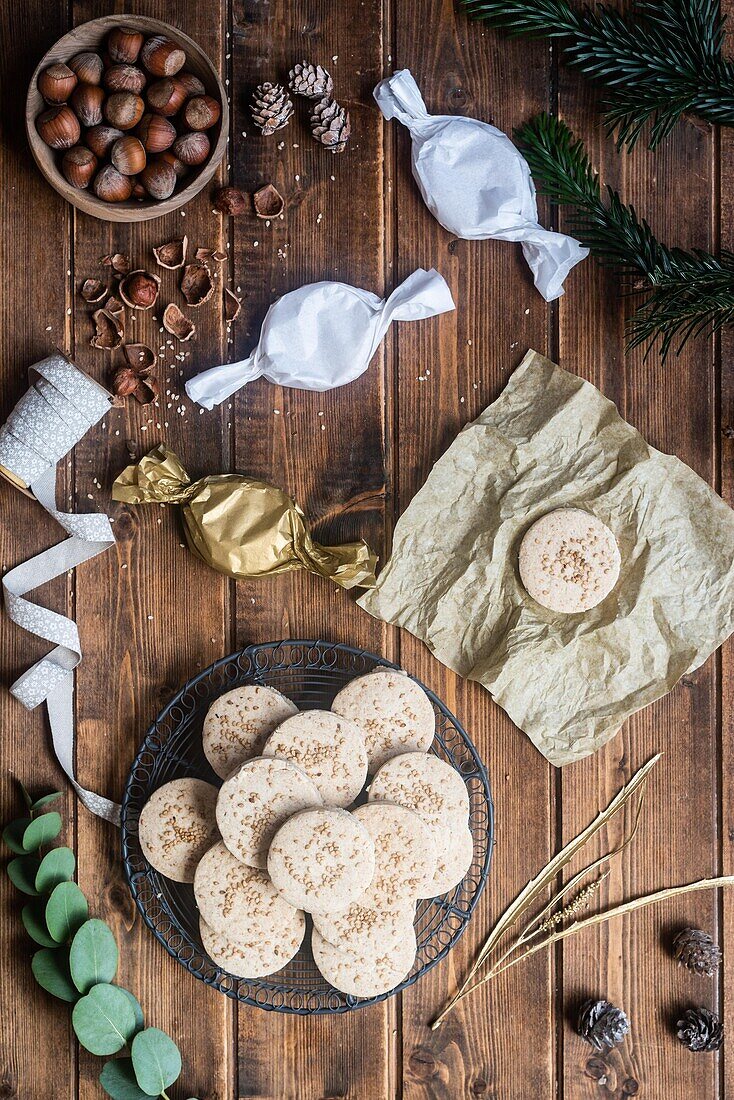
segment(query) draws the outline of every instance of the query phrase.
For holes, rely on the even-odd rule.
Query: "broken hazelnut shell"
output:
[[[188,242],[188,238],[184,236],[180,238],[176,238],[164,243],[153,249],[153,253],[157,263],[162,267],[171,270],[177,269],[183,266],[185,262]]]
[[[159,276],[141,269],[129,273],[122,279],[119,289],[122,300],[129,306],[135,309],[146,310],[152,308],[157,299],[160,286]]]
[[[208,264],[211,260],[217,263],[223,263],[227,258],[227,254],[219,250],[215,250],[210,248],[198,247],[195,254],[196,259]]]
[[[253,196],[253,205],[257,216],[262,219],[272,219],[277,217],[283,212],[285,205],[284,199],[273,184],[269,183],[256,191]]]
[[[214,197],[214,205],[215,209],[224,214],[231,216],[236,216],[245,212],[248,206],[247,197],[244,192],[237,188],[233,187],[223,187],[217,191]]]
[[[116,317],[121,316],[124,312],[124,304],[120,299],[112,295],[106,302],[104,307],[106,311]]]
[[[115,274],[119,276],[127,274],[130,269],[130,261],[127,254],[115,253],[116,254],[107,255],[100,258],[99,263],[105,266],[110,266]]]
[[[194,335],[197,327],[187,318],[175,303],[170,303],[166,308],[163,315],[163,325],[166,330],[180,341],[185,342],[191,339]]]
[[[241,309],[241,300],[229,288],[224,287],[224,316],[227,323],[233,322],[239,314]]]
[[[186,266],[181,282],[181,291],[188,305],[192,307],[199,307],[210,298],[215,286],[208,268],[203,262],[196,262]]]
[[[153,366],[155,362],[155,356],[152,350],[146,345],[141,343],[124,345],[122,350],[129,367],[136,372],[144,372],[150,370]]]
[[[91,346],[97,349],[107,351],[113,351],[121,346],[124,333],[123,325],[118,318],[109,313],[106,309],[102,308],[94,312],[93,317],[96,327],[96,333],[90,342]]]
[[[83,283],[80,289],[80,293],[85,302],[89,304],[97,304],[103,300],[107,293],[107,287],[105,283],[98,279],[94,278],[88,278]]]

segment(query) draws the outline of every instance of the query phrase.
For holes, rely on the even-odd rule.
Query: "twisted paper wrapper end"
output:
[[[302,568],[329,579],[344,589],[375,587],[377,557],[364,540],[335,546],[325,546],[313,540],[306,517],[297,503],[282,490],[267,483],[238,474],[211,475],[192,482],[177,456],[161,443],[137,463],[126,468],[115,481],[112,490],[113,499],[131,504],[152,503],[181,504],[188,547],[209,566],[234,578],[252,578],[273,575]]]

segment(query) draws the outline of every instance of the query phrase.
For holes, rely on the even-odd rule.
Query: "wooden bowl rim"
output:
[[[153,17],[125,14],[103,16],[75,26],[53,44],[43,55],[33,72],[26,96],[26,132],[34,161],[45,179],[64,199],[83,212],[104,221],[119,222],[141,222],[159,218],[183,206],[198,194],[212,178],[225,153],[229,132],[229,109],[226,90],[219,72],[203,48],[191,37],[179,29]],[[45,162],[43,151],[47,149],[37,132],[35,122],[38,112],[31,104],[37,95],[44,104],[37,87],[37,80],[41,71],[59,57],[55,56],[60,46],[65,60],[86,49],[98,49],[105,34],[116,26],[128,26],[148,34],[164,34],[178,43],[187,53],[187,60],[193,55],[201,67],[206,68],[217,88],[221,107],[218,137],[209,156],[190,183],[167,199],[159,201],[150,200],[142,202],[127,200],[121,203],[105,203],[88,190],[75,188],[67,182],[54,160],[52,171]],[[100,41],[94,46],[78,41],[88,31],[95,31]]]

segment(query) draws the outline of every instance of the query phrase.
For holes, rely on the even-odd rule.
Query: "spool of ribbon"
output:
[[[74,772],[74,715],[73,702],[74,670],[82,659],[78,628],[72,619],[25,599],[27,593],[108,549],[115,541],[108,516],[100,514],[80,515],[58,511],[55,503],[56,464],[105,416],[111,406],[112,396],[61,354],[55,354],[29,368],[30,387],[0,429],[0,473],[13,484],[34,497],[71,537],[11,569],[3,578],[5,604],[10,620],[56,647],[24,673],[9,690],[29,711],[46,702],[54,749],[61,766],[87,809],[110,822],[119,823],[119,806],[77,784]]]

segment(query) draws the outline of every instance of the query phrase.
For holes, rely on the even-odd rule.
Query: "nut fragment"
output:
[[[247,195],[240,188],[230,187],[223,187],[217,191],[214,197],[214,207],[220,212],[230,216],[234,216],[244,213],[248,206]]]
[[[183,266],[186,258],[188,238],[184,236],[182,237],[173,239],[153,249],[153,253],[157,263],[162,267],[170,270],[177,269]]]
[[[116,317],[121,316],[124,312],[124,303],[114,295],[107,299],[104,307],[106,311]]]
[[[202,261],[186,265],[181,283],[181,291],[188,305],[198,307],[208,300],[213,292],[214,286],[208,267]]]
[[[155,356],[153,352],[147,345],[140,343],[124,345],[122,350],[129,367],[139,373],[149,370],[155,362]]]
[[[163,325],[167,332],[176,337],[179,341],[184,342],[192,338],[196,330],[195,326],[183,313],[175,303],[171,303],[166,308],[163,315]]]
[[[227,254],[219,250],[214,250],[210,248],[198,247],[195,254],[196,259],[208,265],[212,261],[221,264],[227,259]]]
[[[103,300],[107,293],[107,288],[105,283],[98,279],[94,278],[88,278],[83,283],[80,289],[80,293],[85,302],[89,304],[97,304]]]
[[[116,254],[107,255],[100,258],[100,264],[111,267],[113,271],[116,275],[126,275],[130,269],[130,261],[127,254],[115,253]]]
[[[253,203],[256,215],[260,218],[267,219],[272,219],[278,217],[284,210],[285,203],[283,198],[273,184],[268,183],[255,192],[253,196]]]
[[[93,317],[96,327],[96,332],[90,342],[91,346],[99,350],[112,351],[120,347],[124,334],[124,330],[121,320],[109,313],[106,309],[102,308],[94,312]]]
[[[224,314],[226,322],[230,323],[236,319],[240,312],[241,308],[241,301],[229,288],[224,287]]]
[[[148,310],[156,303],[160,286],[160,278],[156,275],[140,269],[127,274],[120,284],[120,295],[125,304],[135,309]]]
[[[158,396],[159,388],[156,382],[151,376],[155,358],[153,351],[146,344],[130,344],[123,347],[123,352],[127,365],[118,369],[113,376],[113,392],[117,398],[123,399],[128,396],[133,396],[142,404],[148,404]]]

